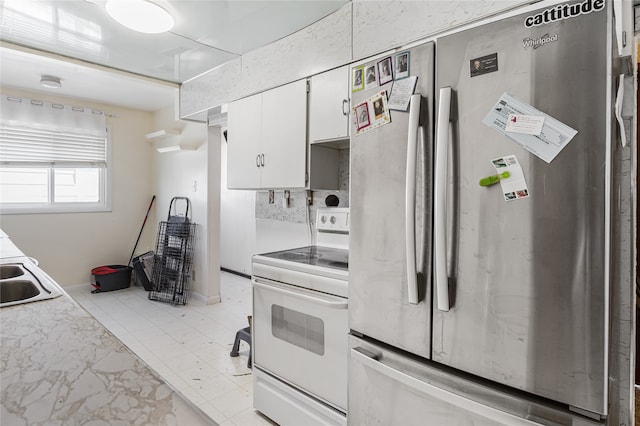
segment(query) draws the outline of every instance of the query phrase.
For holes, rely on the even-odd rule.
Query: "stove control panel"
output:
[[[320,232],[330,232],[349,233],[349,208],[333,208],[319,208],[317,212],[316,223],[316,229]]]

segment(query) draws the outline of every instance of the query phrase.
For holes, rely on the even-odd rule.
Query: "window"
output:
[[[325,334],[324,323],[322,319],[278,305],[271,305],[271,313],[272,323],[271,327],[273,336],[301,348],[319,355],[324,355],[325,351]]]
[[[108,155],[109,139],[103,117],[97,119],[92,116],[100,114],[80,108],[2,96],[2,106],[3,113],[0,123],[0,213],[80,212],[109,210],[109,172]],[[66,108],[65,115],[58,114]],[[21,114],[15,111],[21,109]]]

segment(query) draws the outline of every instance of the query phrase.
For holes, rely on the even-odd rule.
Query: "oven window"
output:
[[[276,305],[271,305],[272,331],[273,336],[301,348],[319,355],[324,355],[324,323],[322,319],[280,306]]]

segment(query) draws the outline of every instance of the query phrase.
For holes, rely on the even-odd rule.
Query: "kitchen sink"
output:
[[[39,295],[40,291],[36,285],[32,282],[27,280],[13,280],[9,281],[0,282],[0,303],[4,303],[25,300]]]
[[[30,261],[26,260],[22,262],[0,264],[0,308],[20,304],[55,298],[63,294],[61,289],[39,268]]]
[[[24,273],[22,269],[18,266],[14,265],[0,265],[0,280],[4,280],[6,279],[13,278],[24,275]]]

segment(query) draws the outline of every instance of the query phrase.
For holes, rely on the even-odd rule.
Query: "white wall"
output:
[[[207,246],[208,252],[207,261],[209,274],[208,279],[209,284],[205,295],[206,303],[217,303],[221,301],[220,290],[220,235],[221,221],[220,217],[221,205],[221,134],[218,128],[207,128],[208,146],[208,192],[207,197],[208,219],[208,235]]]
[[[112,141],[112,211],[95,213],[71,213],[0,215],[0,226],[24,253],[38,259],[42,268],[62,286],[90,283],[90,270],[94,267],[109,264],[127,264],[135,243],[152,195],[152,167],[151,162],[152,152],[143,135],[151,131],[152,117],[150,113],[55,96],[44,96],[40,93],[34,93],[6,87],[1,87],[2,94],[40,99],[65,104],[89,107],[119,116],[106,118],[111,129]],[[138,253],[150,250],[155,241],[155,228],[148,225],[156,222],[153,213],[148,220],[138,247]]]
[[[173,197],[188,197],[191,203],[190,218],[197,226],[192,269],[194,273],[191,283],[191,294],[207,303],[219,302],[219,291],[215,291],[216,284],[219,279],[217,275],[211,276],[209,268],[209,242],[210,236],[209,221],[219,221],[219,216],[209,218],[209,146],[207,142],[207,128],[204,124],[175,120],[173,107],[153,113],[153,131],[164,129],[174,129],[182,131],[180,135],[154,142],[159,146],[180,143],[191,146],[197,146],[196,150],[185,150],[161,153],[154,149],[154,177],[153,186],[156,196],[156,212],[157,220],[153,230],[157,234],[157,223],[168,219],[170,203]],[[176,203],[177,213],[185,213],[184,203]],[[220,167],[218,163],[210,167]],[[210,280],[214,280],[213,287]]]

